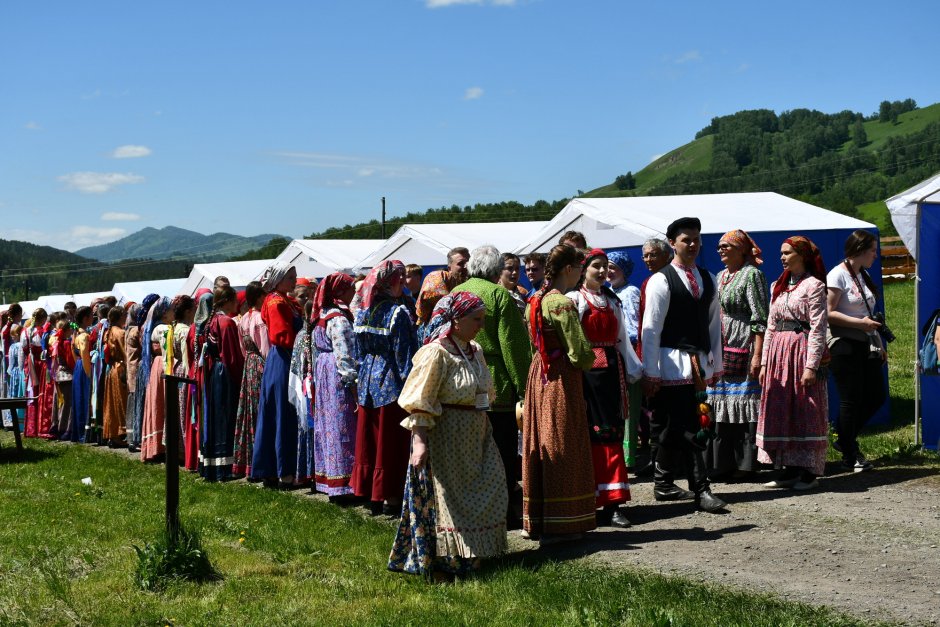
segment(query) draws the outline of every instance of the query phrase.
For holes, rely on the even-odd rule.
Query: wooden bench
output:
[[[911,278],[917,270],[913,259],[908,250],[904,245],[900,237],[885,237],[880,239],[882,274],[883,282],[888,283],[905,281]]]
[[[26,409],[28,403],[38,399],[22,397],[24,398],[0,398],[0,411],[7,410],[11,410],[15,443],[17,452],[21,452],[23,447],[19,424],[18,409]]]

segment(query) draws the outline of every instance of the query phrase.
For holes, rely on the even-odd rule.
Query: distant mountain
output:
[[[161,229],[148,227],[111,243],[81,249],[75,254],[88,258],[109,262],[132,258],[166,259],[179,258],[202,262],[220,261],[244,254],[265,246],[270,240],[284,236],[269,234],[246,237],[225,233],[206,235],[173,226],[168,226]]]

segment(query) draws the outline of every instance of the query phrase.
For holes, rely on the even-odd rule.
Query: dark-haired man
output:
[[[652,401],[654,419],[660,423],[659,445],[654,476],[654,497],[658,500],[686,499],[690,495],[676,486],[670,470],[684,463],[689,486],[700,509],[714,513],[726,505],[711,493],[704,456],[705,444],[696,441],[695,435],[700,429],[696,382],[703,389],[703,383],[714,380],[723,368],[719,303],[715,276],[695,264],[701,248],[701,224],[698,218],[679,218],[668,226],[666,236],[675,254],[674,260],[650,278],[646,288],[642,328],[642,358],[644,369],[643,388]]]

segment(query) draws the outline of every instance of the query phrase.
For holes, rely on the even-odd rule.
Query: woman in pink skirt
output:
[[[795,236],[785,240],[781,247],[781,259],[784,270],[772,287],[772,297],[761,362],[760,379],[763,391],[757,431],[758,460],[784,470],[778,478],[765,484],[765,487],[809,490],[818,487],[817,477],[823,474],[828,443],[828,405],[825,374],[819,372],[826,353],[827,310],[826,301],[826,273],[818,247],[805,237]]]

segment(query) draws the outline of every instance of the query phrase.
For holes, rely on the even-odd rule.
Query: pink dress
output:
[[[796,285],[780,294],[771,304],[761,363],[766,367],[756,439],[759,462],[783,466],[801,467],[818,476],[824,474],[828,437],[828,403],[825,373],[818,370],[826,352],[827,310],[825,284],[808,274]],[[809,331],[798,332],[777,330],[784,320],[795,320],[810,323]],[[799,383],[805,367],[815,369],[818,373],[816,384],[805,387]]]

